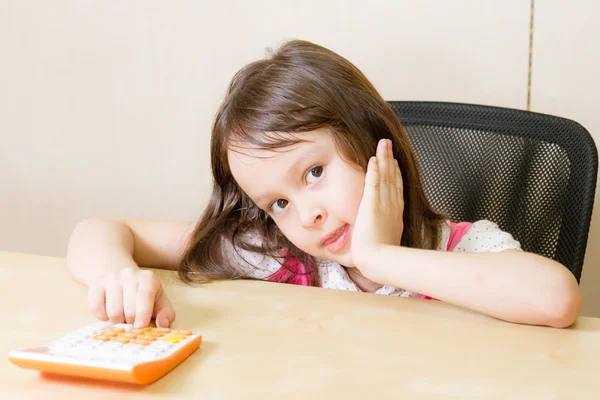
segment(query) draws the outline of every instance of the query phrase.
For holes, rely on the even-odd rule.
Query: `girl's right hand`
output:
[[[368,279],[371,272],[369,262],[374,259],[373,254],[377,253],[379,248],[384,245],[400,246],[404,227],[403,223],[404,207],[403,184],[401,172],[398,163],[393,154],[392,143],[389,139],[381,139],[378,144],[375,157],[371,157],[368,163],[363,194],[357,214],[352,234],[351,249],[354,264]]]
[[[153,272],[148,270],[142,270],[136,266],[125,268],[119,271],[110,273],[98,282],[90,285],[88,293],[88,301],[90,312],[100,320],[109,320],[113,323],[123,323],[134,324],[135,328],[148,326],[153,316],[156,320],[156,326],[167,328],[175,319],[175,313],[171,303],[163,289],[161,283]]]

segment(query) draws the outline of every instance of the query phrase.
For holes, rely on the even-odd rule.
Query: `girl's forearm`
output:
[[[570,271],[560,264],[550,259],[531,253],[516,251],[508,251],[496,253],[463,253],[416,249],[396,246],[383,245],[371,256],[368,266],[360,270],[366,277],[381,284],[390,285],[426,295],[508,321],[536,325],[563,327],[571,325],[578,317],[581,307],[581,294],[576,279]]]
[[[66,259],[68,269],[77,280],[89,286],[95,280],[127,267],[136,266],[133,256],[134,252],[134,238],[128,226],[117,221],[103,220],[94,218],[90,218],[80,222],[73,231],[69,240]]]

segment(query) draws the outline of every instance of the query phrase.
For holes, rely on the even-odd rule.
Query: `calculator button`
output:
[[[110,322],[101,321],[97,321],[86,326],[86,328],[94,330],[102,330],[112,326],[113,324]]]
[[[144,354],[151,354],[156,357],[162,357],[167,353],[162,349],[152,349],[148,348],[143,351]]]
[[[97,335],[93,337],[93,339],[98,340],[105,342],[111,339],[109,338],[111,337],[104,335]]]
[[[117,338],[113,338],[112,340],[120,343],[124,343],[125,344],[129,342],[129,340],[128,338],[120,337],[115,337]]]
[[[192,335],[192,331],[186,330],[177,330],[173,332],[175,333],[175,334],[188,336]]]
[[[130,333],[126,333],[121,336],[127,338],[131,339],[135,339],[139,336],[136,334]]]
[[[130,330],[130,333],[140,334],[144,334],[151,329],[150,327],[147,327],[143,328],[135,328]]]
[[[157,359],[157,358],[161,358],[161,356],[150,352],[147,352],[143,351],[136,357],[139,361],[137,362],[142,362],[153,361]]]
[[[123,347],[122,352],[134,356],[138,355],[144,348],[145,347],[139,344],[136,344],[132,341],[127,344],[127,345]]]
[[[155,336],[147,335],[139,338],[140,340],[144,340],[150,342],[155,341],[157,338]]]
[[[156,332],[165,333],[170,333],[171,331],[171,329],[167,328],[156,328],[155,330]]]
[[[49,347],[49,352],[54,354],[63,352],[67,352],[74,348],[75,347],[71,344],[65,343],[57,343]]]
[[[142,346],[148,346],[150,343],[148,341],[142,340],[133,340],[129,343],[138,344]]]
[[[73,332],[73,333],[68,335],[67,337],[68,337],[71,339],[82,339],[90,336],[88,334],[81,332]]]
[[[152,343],[152,347],[156,348],[169,349],[173,347],[173,344],[170,342],[161,341],[157,341]]]

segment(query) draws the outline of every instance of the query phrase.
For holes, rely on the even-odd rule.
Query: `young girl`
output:
[[[508,321],[565,328],[573,323],[580,312],[581,294],[573,274],[554,260],[522,251],[518,242],[492,222],[453,223],[431,208],[422,189],[415,157],[399,119],[365,76],[348,60],[321,46],[303,41],[290,41],[265,60],[256,61],[242,68],[234,77],[213,124],[211,144],[211,160],[214,184],[210,201],[198,224],[143,221],[84,220],[76,227],[68,243],[67,265],[74,276],[89,287],[89,308],[100,319],[146,326],[154,316],[158,326],[170,326],[176,315],[155,274],[141,267],[177,269],[182,280],[190,284],[222,279],[259,279],[302,285],[446,301]]]

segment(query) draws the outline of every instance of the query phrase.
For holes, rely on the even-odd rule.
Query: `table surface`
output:
[[[11,349],[43,345],[71,330],[95,321],[87,308],[87,288],[73,279],[66,269],[64,259],[15,253],[0,252],[0,314],[3,320],[0,330],[0,350],[4,354],[0,366],[1,399],[98,399],[106,397],[203,399],[290,398],[386,398],[404,395],[411,399],[432,398],[509,398],[514,399],[597,398],[600,388],[600,319],[580,317],[574,327],[563,329],[520,325],[505,322],[441,302],[254,281],[219,282],[199,287],[188,287],[178,282],[172,272],[156,270],[178,314],[173,328],[197,330],[204,338],[201,348],[170,373],[151,385],[142,386],[46,375],[16,367],[6,358]]]

